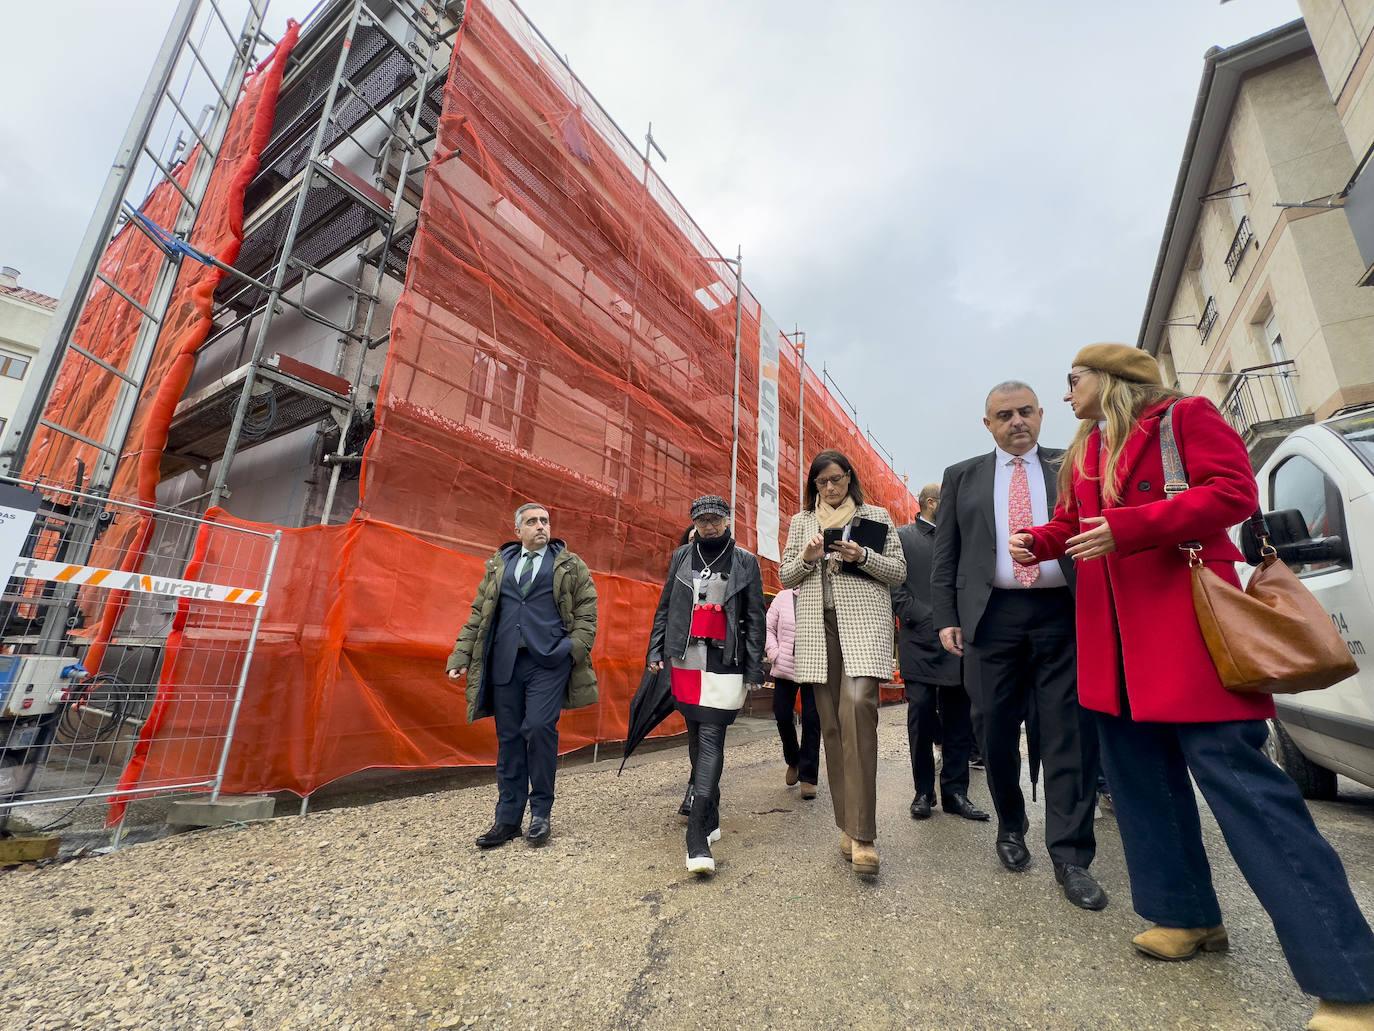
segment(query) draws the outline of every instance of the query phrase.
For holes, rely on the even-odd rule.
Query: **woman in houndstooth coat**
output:
[[[841,849],[859,874],[877,874],[876,819],[877,715],[879,683],[892,677],[894,665],[894,621],[889,588],[905,581],[907,564],[892,520],[885,508],[864,504],[860,480],[846,456],[829,449],[815,456],[808,475],[805,510],[792,518],[779,575],[782,585],[796,590],[796,681],[813,684],[825,745],[827,776],[837,826],[841,831]],[[860,519],[883,523],[889,528],[881,554],[846,538],[835,543],[829,556],[825,555],[823,531],[848,526]],[[841,570],[841,562],[854,563],[858,571]]]

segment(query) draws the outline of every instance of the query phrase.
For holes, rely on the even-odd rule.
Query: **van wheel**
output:
[[[1329,801],[1337,798],[1337,778],[1335,773],[1314,763],[1301,752],[1278,721],[1272,719],[1268,721],[1270,732],[1266,747],[1271,759],[1293,779],[1305,799]]]

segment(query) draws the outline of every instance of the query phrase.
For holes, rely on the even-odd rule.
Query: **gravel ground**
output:
[[[1270,926],[1208,823],[1209,843],[1233,945],[1232,953],[1169,966],[1138,958],[1128,945],[1141,923],[1130,910],[1120,846],[1110,815],[1100,820],[1097,872],[1114,900],[1105,913],[1081,913],[1062,900],[1042,848],[1026,874],[1002,872],[992,851],[993,828],[940,815],[917,825],[905,813],[911,796],[902,709],[884,709],[880,728],[880,877],[864,882],[840,856],[826,792],[806,803],[784,785],[777,747],[764,726],[741,720],[728,749],[717,877],[698,882],[684,873],[683,821],[674,814],[687,770],[681,749],[647,754],[617,779],[614,761],[563,770],[551,844],[537,851],[519,842],[482,854],[470,842],[489,823],[496,793],[490,784],[284,818],[249,827],[178,835],[94,859],[0,874],[0,893],[9,922],[0,956],[0,1026],[7,1028],[671,1028],[732,1027],[1093,1028],[1300,1028],[1311,1009],[1287,971]],[[1320,822],[1342,852],[1365,911],[1374,910],[1374,795],[1357,788],[1345,802],[1315,806]],[[981,774],[974,773],[974,796],[987,802]],[[1031,840],[1043,829],[1035,805]]]

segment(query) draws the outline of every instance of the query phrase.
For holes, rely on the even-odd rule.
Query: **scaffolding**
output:
[[[337,428],[336,452],[319,521],[328,522],[355,425],[366,419],[367,405],[357,390],[369,354],[387,344],[387,326],[378,316],[384,279],[402,282],[422,177],[432,153],[447,67],[463,4],[433,4],[412,0],[323,0],[306,19],[283,80],[270,137],[246,194],[242,247],[231,265],[187,246],[211,170],[245,76],[271,40],[263,31],[268,0],[210,0],[181,0],[121,149],[59,309],[54,346],[44,376],[36,377],[0,464],[17,470],[38,426],[96,449],[101,457],[80,487],[97,496],[110,491],[181,263],[198,260],[225,273],[214,295],[211,330],[196,357],[236,339],[244,361],[179,403],[167,435],[164,472],[201,469],[207,488],[184,505],[205,510],[228,498],[235,457],[248,449],[313,423]],[[114,410],[100,434],[83,433],[44,413],[56,377],[71,353],[91,363],[93,373],[120,381]],[[142,319],[134,354],[122,368],[95,355],[77,338],[82,312],[97,284],[115,291]],[[99,269],[106,247],[128,225],[155,241],[163,263],[150,296],[133,297]],[[338,352],[332,373],[276,349],[279,319],[286,311],[337,334]],[[173,223],[161,227],[140,214],[140,185],[146,194],[156,180],[173,184],[182,201]],[[214,32],[228,37],[230,56],[225,68],[215,75],[205,38]],[[208,83],[212,102],[198,118],[188,115],[186,96]],[[170,155],[158,152],[156,136],[174,123],[179,143]],[[318,284],[329,287],[334,309],[311,302]],[[146,186],[135,170],[151,165]]]

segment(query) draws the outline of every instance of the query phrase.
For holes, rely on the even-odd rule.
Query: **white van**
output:
[[[1276,695],[1278,725],[1271,728],[1270,745],[1274,759],[1293,777],[1307,798],[1330,799],[1336,796],[1336,774],[1342,774],[1374,788],[1374,667],[1369,656],[1374,650],[1374,408],[1373,404],[1292,432],[1265,463],[1258,474],[1261,506],[1267,514],[1272,538],[1282,557],[1320,601],[1358,662],[1359,674],[1328,689],[1293,695]],[[1243,529],[1242,546],[1252,563],[1258,557],[1256,544]]]

